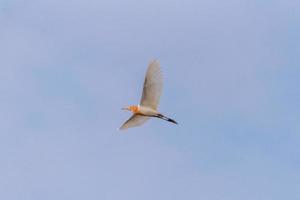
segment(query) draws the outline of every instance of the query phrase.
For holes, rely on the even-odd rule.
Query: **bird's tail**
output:
[[[178,124],[176,121],[161,114],[158,114],[157,117],[172,123],[177,124]]]

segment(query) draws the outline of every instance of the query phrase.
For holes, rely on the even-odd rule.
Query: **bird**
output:
[[[174,120],[165,116],[158,111],[158,106],[161,94],[162,93],[163,81],[159,60],[153,60],[149,63],[145,77],[144,82],[141,100],[140,99],[140,104],[136,105],[132,105],[127,107],[122,108],[122,110],[132,111],[132,116],[118,129],[123,130],[130,128],[139,126],[143,124],[151,118],[157,118],[162,119],[175,124],[179,124]]]

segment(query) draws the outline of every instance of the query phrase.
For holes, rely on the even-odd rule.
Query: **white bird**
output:
[[[134,114],[120,127],[120,131],[121,130],[133,127],[139,126],[145,123],[149,118],[154,117],[158,118],[177,124],[175,120],[169,118],[157,111],[157,109],[162,91],[163,81],[159,63],[157,60],[153,60],[149,65],[146,74],[143,89],[142,97],[139,105],[135,105],[126,107],[121,109],[130,111]]]

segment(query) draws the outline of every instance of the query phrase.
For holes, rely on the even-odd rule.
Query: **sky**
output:
[[[300,2],[292,0],[227,0],[147,1],[143,0],[111,1],[89,0],[85,1],[31,0],[0,0],[0,199],[10,200],[63,200],[67,199],[114,200],[169,200],[185,199],[230,200],[267,200],[300,199],[300,86]],[[164,78],[164,89],[159,108],[161,112],[179,122],[178,126],[153,118],[143,126],[125,131],[117,130],[131,114],[120,110],[121,107],[139,103],[146,67],[153,58],[160,61]]]

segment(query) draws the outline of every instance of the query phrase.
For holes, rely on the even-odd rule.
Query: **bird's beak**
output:
[[[127,107],[123,107],[125,108],[121,108],[121,110],[129,110],[129,108]]]

